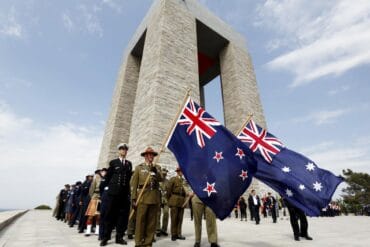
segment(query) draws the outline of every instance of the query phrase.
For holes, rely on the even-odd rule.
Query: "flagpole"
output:
[[[170,128],[165,137],[161,147],[158,154],[153,162],[154,163],[158,163],[160,156],[164,151],[164,149],[170,135],[176,124],[182,109],[187,100],[190,95],[191,88],[188,88],[185,95],[183,100],[180,105],[175,118],[174,118]],[[150,174],[149,174],[146,179],[144,183],[143,187],[140,192],[136,202],[136,205],[138,205],[142,198],[143,193],[150,179]],[[133,217],[135,210],[133,207],[132,209],[129,216],[129,221]]]
[[[237,136],[240,134],[245,127],[248,122],[250,121],[253,116],[253,114],[248,114],[247,117],[246,121],[245,121],[237,133]]]
[[[175,118],[174,118],[170,128],[165,137],[158,155],[156,161],[157,163],[159,160],[159,158],[162,152],[164,152],[165,147],[167,143],[168,139],[170,136],[176,124],[182,109],[187,100],[190,95],[191,88],[188,88],[185,95],[183,100],[181,104],[180,104]]]

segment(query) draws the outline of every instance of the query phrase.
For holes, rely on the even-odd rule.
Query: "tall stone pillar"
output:
[[[156,0],[131,40],[127,47],[119,74],[113,98],[111,110],[104,135],[98,167],[106,167],[109,160],[115,157],[117,144],[121,142],[128,142],[130,149],[127,157],[136,165],[144,161],[140,154],[148,145],[159,151],[175,117],[187,89],[191,89],[191,95],[193,99],[200,103],[204,102],[202,91],[202,87],[217,76],[221,74],[225,121],[226,127],[234,132],[238,130],[248,114],[253,113],[256,121],[263,126],[266,126],[256,83],[252,62],[245,46],[245,41],[243,37],[234,31],[224,22],[205,8],[196,0]],[[175,157],[167,149],[161,156],[160,162],[162,166],[173,169],[177,166]]]
[[[141,66],[140,71],[130,133],[129,143],[131,147],[129,154],[129,158],[134,164],[138,164],[144,160],[139,154],[149,145],[155,149],[159,150],[170,127],[176,115],[179,106],[188,88],[191,88],[192,96],[199,101],[198,72],[195,18],[187,11],[186,6],[178,1],[169,0],[159,1],[158,12],[153,16],[147,26],[146,35]],[[160,162],[166,166],[176,166],[176,161],[167,149],[166,152],[161,154]]]
[[[117,156],[117,151],[116,146],[121,142],[129,142],[132,114],[136,95],[137,83],[139,75],[140,59],[130,54],[128,54],[121,66],[115,88],[110,112],[102,142],[101,150],[98,162],[98,167],[106,167],[109,161]]]

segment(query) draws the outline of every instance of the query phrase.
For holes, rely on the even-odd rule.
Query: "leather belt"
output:
[[[185,193],[177,193],[173,192],[172,194],[180,196],[185,197]]]

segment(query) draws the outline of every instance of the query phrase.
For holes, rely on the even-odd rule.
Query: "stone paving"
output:
[[[370,217],[360,216],[341,216],[333,218],[309,218],[309,233],[315,239],[312,241],[302,240],[299,242],[294,241],[288,218],[279,219],[277,224],[273,224],[271,218],[263,219],[263,217],[260,225],[255,225],[250,221],[242,222],[234,218],[230,218],[218,223],[219,242],[220,246],[225,247],[258,246],[262,247],[287,246],[370,246]],[[87,237],[77,233],[77,229],[68,227],[67,225],[51,217],[51,211],[32,210],[22,216],[0,233],[0,247],[37,246],[69,246],[67,247],[100,246],[96,236]],[[192,247],[194,242],[193,228],[193,223],[188,217],[189,212],[185,212],[187,217],[184,221],[183,232],[187,239],[183,241],[172,242],[169,237],[165,238],[159,238],[153,246],[164,247],[170,246],[181,247]],[[209,246],[205,233],[205,226],[203,226],[203,230],[202,247]],[[127,246],[134,247],[134,241],[129,241]],[[107,246],[120,246],[111,243]]]

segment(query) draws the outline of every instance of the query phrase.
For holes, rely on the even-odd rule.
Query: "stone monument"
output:
[[[234,133],[241,127],[248,114],[252,113],[255,121],[260,125],[266,127],[251,58],[246,48],[246,42],[242,36],[203,6],[196,0],[156,0],[153,4],[125,50],[114,92],[111,108],[103,139],[98,163],[98,167],[106,167],[111,159],[115,158],[117,154],[116,145],[121,142],[127,142],[130,147],[128,158],[136,165],[144,160],[139,154],[148,146],[152,146],[155,150],[159,150],[169,129],[187,89],[191,88],[191,97],[204,106],[203,87],[214,78],[220,75],[221,79],[225,126]],[[173,170],[177,165],[176,160],[170,151],[166,150],[161,156],[160,161],[161,165]],[[258,188],[258,184],[255,182],[250,188]]]

